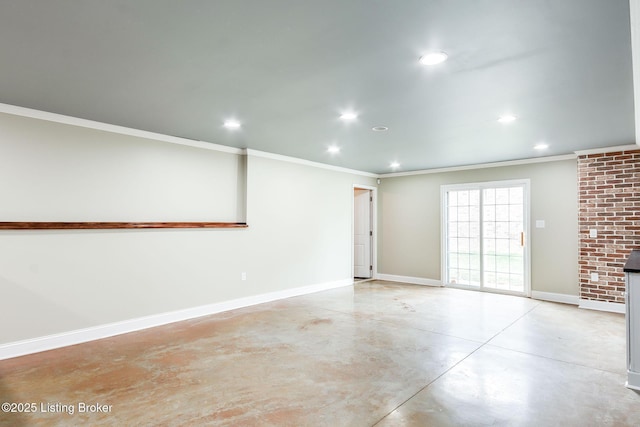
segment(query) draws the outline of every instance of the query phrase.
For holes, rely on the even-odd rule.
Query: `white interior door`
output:
[[[371,256],[372,247],[371,243],[372,239],[371,218],[371,190],[361,189],[354,189],[354,277],[359,278],[372,278],[372,254]]]

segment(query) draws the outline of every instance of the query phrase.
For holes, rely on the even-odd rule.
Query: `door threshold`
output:
[[[529,297],[525,291],[513,291],[504,289],[486,288],[481,288],[473,286],[457,285],[448,284],[443,287],[455,289],[465,290],[477,292],[505,295],[525,297]]]

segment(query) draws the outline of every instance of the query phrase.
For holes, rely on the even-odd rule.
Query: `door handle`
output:
[[[523,230],[520,234],[520,243],[521,247],[524,247],[525,245],[525,234]]]

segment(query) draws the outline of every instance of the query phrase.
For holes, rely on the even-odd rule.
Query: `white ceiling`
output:
[[[401,165],[397,172],[565,154],[580,150],[635,143],[631,49],[628,0],[264,0],[19,0],[0,0],[0,102],[123,126],[241,148],[249,148],[376,173],[392,172],[390,162],[397,161]],[[447,51],[449,61],[429,68],[418,63],[418,57],[431,50]],[[340,122],[338,115],[349,108],[360,114],[354,123]],[[232,132],[221,126],[230,116],[242,121],[242,129]],[[508,126],[497,122],[498,115],[510,112],[519,118]],[[342,148],[336,156],[326,152],[331,143]],[[550,147],[541,153],[532,147],[543,141]],[[389,126],[388,132],[372,132],[372,126]]]

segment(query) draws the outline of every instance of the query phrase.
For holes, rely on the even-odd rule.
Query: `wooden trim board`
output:
[[[221,222],[0,222],[0,230],[49,230],[72,229],[150,229],[189,228],[246,228],[249,226],[245,223]]]

